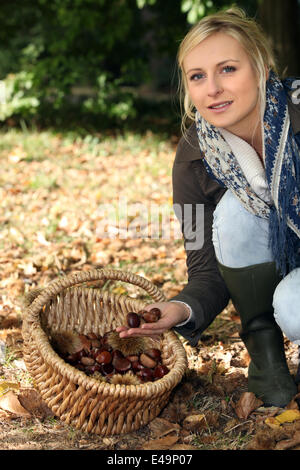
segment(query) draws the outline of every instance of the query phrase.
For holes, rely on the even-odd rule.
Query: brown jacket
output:
[[[188,140],[182,137],[178,145],[172,173],[173,191],[173,203],[179,205],[184,215],[184,204],[204,204],[204,227],[199,228],[204,231],[204,242],[201,249],[193,250],[186,250],[187,259],[188,283],[181,292],[170,300],[180,300],[190,305],[194,313],[194,320],[187,323],[183,326],[173,328],[187,339],[192,346],[196,346],[203,332],[226,306],[230,299],[229,293],[218,269],[212,239],[212,229],[213,213],[218,203],[226,190],[210,177],[206,171],[198,143],[195,123],[188,129]],[[295,105],[289,99],[289,110],[292,127],[300,149],[300,105]],[[185,247],[187,241],[184,234],[184,227],[182,223],[182,229]],[[192,229],[195,230],[195,220],[193,220]]]

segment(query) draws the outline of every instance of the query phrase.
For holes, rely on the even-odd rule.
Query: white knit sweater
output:
[[[238,161],[243,172],[247,180],[254,191],[261,199],[268,203],[272,201],[271,195],[268,186],[265,173],[265,169],[262,162],[254,148],[244,140],[225,129],[220,129],[220,131],[227,142]]]

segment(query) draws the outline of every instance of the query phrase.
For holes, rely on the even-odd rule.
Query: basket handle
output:
[[[30,294],[27,294],[27,321],[32,322],[38,321],[41,308],[50,300],[65,289],[86,282],[102,280],[117,280],[127,282],[142,288],[152,297],[155,302],[161,302],[166,301],[164,294],[151,282],[145,278],[130,272],[119,270],[105,269],[94,270],[77,272],[59,279],[53,281],[48,284],[48,286],[42,289],[35,290],[35,291],[31,301]]]

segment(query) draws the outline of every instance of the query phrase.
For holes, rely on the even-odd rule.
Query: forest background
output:
[[[116,127],[120,129],[132,127],[163,126],[170,130],[179,129],[180,113],[177,97],[178,77],[176,67],[176,54],[179,43],[191,26],[203,16],[234,4],[227,0],[57,0],[50,2],[43,0],[2,0],[0,11],[0,93],[0,123],[35,125],[40,127],[51,125],[100,129]],[[283,2],[279,0],[241,0],[235,3],[257,19],[267,33],[275,51],[281,76],[299,74],[300,61],[299,32],[300,4],[298,0]]]

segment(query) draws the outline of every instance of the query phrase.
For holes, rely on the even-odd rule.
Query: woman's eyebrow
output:
[[[227,59],[225,60],[220,62],[215,65],[218,66],[222,65],[227,62],[229,61],[232,62],[240,62],[240,60],[234,59]],[[197,68],[193,68],[187,71],[186,73],[188,73],[192,71],[198,71],[203,69],[200,67],[195,67]]]

